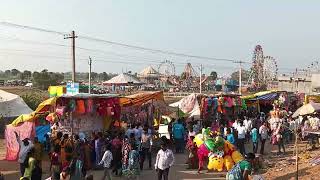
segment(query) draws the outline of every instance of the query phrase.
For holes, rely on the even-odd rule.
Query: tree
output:
[[[243,70],[242,68],[242,74],[241,72],[242,78],[241,76],[242,81],[248,81],[250,76],[250,71],[246,70]],[[234,80],[239,81],[239,71],[235,71],[237,72],[233,72],[231,75],[231,79]]]
[[[26,78],[29,79],[31,78],[32,74],[32,72],[31,71],[25,70],[23,73]]]
[[[100,78],[98,79],[105,81],[110,79],[108,74],[105,72],[99,74]]]
[[[212,71],[210,74],[210,79],[214,81],[216,80],[218,76],[217,73],[218,72]]]
[[[64,80],[64,75],[60,73],[47,72],[49,71],[45,69],[46,70],[41,71],[40,73],[36,72],[33,73],[33,84],[34,86],[44,90],[48,89],[49,86],[58,85]]]
[[[16,69],[12,69],[11,71],[11,75],[16,76],[20,73],[20,71]]]
[[[11,73],[11,70],[5,70],[4,74],[5,74],[6,77],[10,77]]]

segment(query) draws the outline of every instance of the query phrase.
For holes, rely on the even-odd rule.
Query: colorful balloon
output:
[[[198,148],[204,143],[203,139],[203,135],[201,134],[197,134],[199,135],[196,135],[193,141],[195,142]]]
[[[224,158],[224,166],[226,167],[227,171],[231,170],[234,165],[234,162],[231,156],[230,155],[226,155]]]
[[[234,151],[231,156],[234,162],[237,163],[242,160],[244,159],[244,158],[240,152],[238,151]]]
[[[222,157],[218,157],[210,156],[209,158],[209,162],[207,167],[208,167],[209,170],[216,170],[220,172],[223,171],[224,163],[224,159]]]

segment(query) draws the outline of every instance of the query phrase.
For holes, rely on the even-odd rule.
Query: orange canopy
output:
[[[164,100],[163,93],[162,91],[158,91],[154,92],[145,92],[136,94],[123,97],[120,98],[120,104],[122,107],[133,106],[138,106],[143,104],[151,100]]]

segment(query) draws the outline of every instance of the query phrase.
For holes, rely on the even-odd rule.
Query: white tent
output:
[[[104,82],[103,84],[106,85],[137,85],[144,84],[136,78],[128,74],[123,74],[125,73],[121,74],[109,80]]]
[[[185,97],[179,101],[175,103],[170,104],[171,107],[179,107],[180,110],[189,115],[189,117],[201,118],[200,117],[200,113],[201,113],[199,104],[197,98],[197,94],[190,94],[190,95]]]
[[[153,68],[150,66],[147,67],[141,71],[138,75],[139,77],[144,78],[157,78],[159,77],[159,73]]]
[[[22,114],[28,114],[32,112],[33,112],[24,101],[20,96],[11,93],[5,92],[7,91],[0,90],[0,116],[5,117],[16,117],[21,115]]]

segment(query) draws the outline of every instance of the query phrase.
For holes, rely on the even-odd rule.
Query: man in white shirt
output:
[[[238,120],[235,120],[233,124],[232,125],[233,128],[236,129],[237,129],[238,125],[239,125]]]
[[[260,153],[261,154],[263,155],[264,153],[264,146],[266,141],[268,137],[268,131],[267,124],[265,121],[262,126],[259,128],[259,132],[261,144]]]
[[[162,180],[162,176],[164,180],[168,180],[169,175],[169,171],[170,167],[172,167],[174,163],[174,157],[173,152],[169,149],[167,149],[167,145],[164,141],[163,143],[162,141],[161,148],[158,152],[156,158],[155,168],[158,174],[158,180]]]
[[[242,121],[240,121],[238,128],[237,126],[238,138],[238,147],[240,151],[240,153],[244,155],[245,153],[245,146],[244,146],[246,135],[246,129]]]
[[[19,154],[18,161],[20,164],[20,168],[21,176],[23,176],[25,171],[25,167],[24,162],[26,158],[28,153],[33,146],[32,142],[28,139],[27,138],[21,141],[21,140],[18,134],[16,133],[18,132],[14,132],[16,136],[17,141],[19,144]]]
[[[97,165],[103,165],[104,169],[104,175],[102,179],[105,179],[106,177],[110,180],[111,180],[110,170],[111,166],[111,163],[113,159],[113,156],[110,149],[110,146],[108,146],[107,145],[106,150],[99,164]]]

